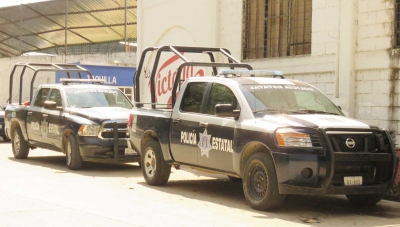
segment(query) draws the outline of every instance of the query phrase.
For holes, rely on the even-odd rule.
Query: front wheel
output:
[[[165,185],[168,181],[171,171],[171,166],[164,160],[160,145],[157,141],[152,140],[146,144],[142,154],[141,167],[143,175],[147,184],[152,185]]]
[[[286,195],[279,194],[278,187],[276,172],[272,158],[269,154],[261,153],[256,153],[250,157],[250,158],[246,163],[244,170],[243,179],[243,188],[245,196],[247,201],[253,209],[260,210],[271,210],[277,208],[283,201]]]
[[[66,163],[68,168],[72,170],[77,170],[82,168],[82,163],[83,163],[81,155],[80,156],[79,146],[76,138],[75,135],[71,134],[69,134],[66,146]]]
[[[348,194],[346,196],[351,203],[355,205],[363,206],[367,205],[368,206],[374,205],[384,198],[385,194]]]
[[[12,146],[13,154],[16,159],[26,159],[29,153],[29,146],[27,142],[25,141],[20,128],[18,128],[14,130],[12,134]]]

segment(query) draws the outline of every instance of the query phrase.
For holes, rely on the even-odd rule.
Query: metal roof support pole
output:
[[[68,0],[66,0],[66,7],[65,22],[65,44],[64,53],[65,57],[67,55],[67,51],[68,37]]]
[[[20,28],[19,43],[19,55],[22,55],[22,4],[20,4]]]
[[[128,52],[128,47],[129,47],[127,43],[127,0],[125,0],[125,13],[124,18],[125,22],[124,27],[124,36],[125,48],[125,52]]]

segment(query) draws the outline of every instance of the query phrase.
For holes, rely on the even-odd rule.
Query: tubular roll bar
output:
[[[20,77],[19,96],[19,105],[23,104],[22,103],[22,95],[23,79],[25,72],[27,68],[33,70],[34,72],[31,82],[30,89],[30,101],[32,100],[33,90],[33,85],[36,78],[38,72],[66,72],[69,79],[70,77],[70,73],[78,73],[80,80],[82,77],[81,73],[86,73],[93,79],[91,72],[84,68],[80,66],[74,64],[44,63],[18,63],[14,65],[14,66],[12,71],[10,75],[9,96],[9,103],[12,104],[12,96],[13,80],[15,72],[18,67],[23,67]]]
[[[232,56],[230,53],[230,51],[224,48],[206,47],[199,47],[177,46],[163,46],[159,47],[149,47],[143,50],[139,63],[138,67],[135,73],[134,79],[135,85],[134,91],[135,101],[136,104],[140,104],[140,79],[145,58],[148,53],[156,51],[156,55],[150,77],[150,87],[152,108],[155,108],[156,104],[155,87],[155,79],[158,66],[162,52],[171,52],[181,59],[183,62],[178,68],[176,78],[180,78],[182,72],[184,67],[189,66],[196,66],[211,67],[213,71],[213,75],[217,75],[218,73],[217,67],[229,67],[232,69],[236,67],[242,68],[246,68],[252,70],[253,68],[247,64],[243,64]],[[201,54],[203,53],[209,55],[210,62],[195,62],[191,61],[181,54],[182,52],[189,53],[197,53]],[[214,53],[219,53],[226,57],[227,57],[229,63],[216,62],[215,60]],[[174,88],[173,86],[172,94],[175,94],[179,84],[180,79],[175,79]],[[174,105],[176,100],[176,96],[172,95],[172,106]]]

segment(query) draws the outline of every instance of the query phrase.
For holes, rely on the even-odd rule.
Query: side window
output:
[[[57,109],[58,108],[62,109],[62,100],[60,91],[57,89],[53,89],[50,95],[49,100],[52,101],[56,102]]]
[[[207,85],[207,83],[205,82],[198,82],[194,83],[189,83],[187,87],[183,96],[182,101],[180,108],[181,111],[186,112],[191,112],[200,113],[201,111],[201,106],[204,92]]]
[[[50,89],[48,88],[42,88],[38,93],[36,97],[34,102],[34,106],[43,107]]]
[[[232,104],[233,107],[238,108],[238,103],[236,98],[232,91],[227,86],[220,84],[214,83],[212,86],[208,102],[207,109],[207,114],[215,115],[215,106],[218,104]]]

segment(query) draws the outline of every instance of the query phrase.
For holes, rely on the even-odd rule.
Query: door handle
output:
[[[208,127],[208,123],[202,122],[200,122],[199,125],[200,126],[204,128],[207,128]]]
[[[173,118],[173,123],[176,124],[180,123],[181,119],[177,118],[175,118],[174,120]]]
[[[32,111],[31,113],[30,111],[26,114],[30,116],[31,114],[32,116]]]
[[[49,117],[48,116],[48,114],[43,114],[42,116],[45,118]]]

